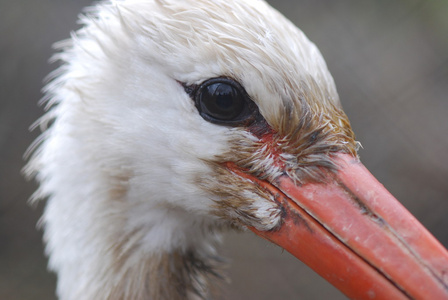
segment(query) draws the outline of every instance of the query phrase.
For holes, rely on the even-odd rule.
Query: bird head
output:
[[[348,153],[355,157],[357,145],[348,120],[342,109],[333,80],[319,51],[295,26],[263,2],[255,1],[242,4],[238,2],[166,2],[127,1],[109,7],[95,21],[96,27],[89,26],[79,33],[80,41],[74,48],[84,47],[85,51],[72,50],[64,53],[81,74],[89,74],[78,79],[76,93],[81,93],[85,103],[79,103],[82,116],[86,139],[84,147],[90,149],[96,163],[126,171],[133,179],[140,195],[148,195],[160,190],[163,194],[152,196],[163,203],[206,214],[216,213],[244,226],[253,219],[252,225],[258,228],[272,229],[277,223],[273,220],[258,218],[253,215],[240,222],[244,215],[238,211],[272,206],[278,217],[280,209],[276,202],[260,196],[261,190],[234,173],[228,163],[245,170],[257,178],[274,181],[285,172],[298,184],[324,181],[324,170],[337,170],[333,157],[338,152]],[[100,40],[92,44],[91,35]],[[96,139],[87,138],[95,131]],[[165,194],[167,190],[172,190],[174,194]]]
[[[53,171],[62,169],[72,181],[62,183],[65,187],[80,181],[86,194],[93,192],[120,203],[125,202],[132,219],[124,223],[130,228],[149,228],[155,223],[164,221],[165,215],[154,215],[154,208],[175,211],[180,219],[188,218],[211,227],[229,225],[248,229],[288,250],[349,296],[356,298],[420,298],[431,293],[436,297],[447,297],[448,255],[444,249],[370,174],[359,161],[357,154],[358,147],[348,119],[342,109],[333,80],[319,51],[298,28],[262,1],[217,0],[213,1],[134,1],[103,3],[82,20],[85,26],[71,40],[60,45],[63,50],[57,57],[65,62],[47,90],[50,105],[56,104],[41,122],[54,118],[54,123],[47,131],[46,141],[31,163],[42,183],[41,195],[57,198]],[[193,243],[197,240],[160,234],[158,238],[162,248],[171,248],[175,242]],[[92,183],[99,178],[102,189],[98,190]],[[50,166],[42,167],[51,158]],[[146,239],[148,245],[156,243]]]

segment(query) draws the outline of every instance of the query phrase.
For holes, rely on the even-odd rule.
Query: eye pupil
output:
[[[244,98],[238,90],[232,85],[226,83],[216,82],[218,83],[213,83],[202,88],[199,97],[199,103],[201,111],[215,119],[225,121],[232,120],[240,115],[244,108]]]
[[[196,107],[202,118],[209,122],[220,125],[231,126],[247,126],[255,120],[259,114],[257,106],[249,97],[242,86],[236,81],[230,78],[222,77],[216,77],[204,81],[201,85],[194,87],[184,85],[185,91],[193,98]]]
[[[216,95],[216,105],[220,108],[227,110],[231,108],[234,102],[233,96],[234,97],[235,95],[234,90],[230,89],[229,90],[229,86],[225,86],[221,84],[214,84],[219,86],[215,89]]]

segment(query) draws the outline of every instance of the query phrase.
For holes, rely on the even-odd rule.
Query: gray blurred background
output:
[[[322,52],[334,77],[345,109],[364,148],[360,152],[363,162],[371,171],[444,245],[448,244],[448,0],[381,0],[377,1],[359,0],[305,0],[291,1],[268,1],[288,17],[314,41]],[[78,28],[76,19],[83,6],[89,5],[92,1],[0,0],[0,299],[24,300],[33,299],[54,299],[55,276],[47,272],[40,232],[35,227],[43,206],[32,208],[25,203],[35,188],[34,182],[25,182],[20,173],[23,163],[22,154],[38,133],[27,131],[30,124],[40,116],[43,110],[36,105],[41,96],[42,79],[57,66],[46,63],[52,53],[51,44],[68,37],[71,30]],[[224,299],[346,299],[340,293],[287,253],[249,233],[229,233],[222,251],[233,262],[228,271],[233,283],[226,288]]]

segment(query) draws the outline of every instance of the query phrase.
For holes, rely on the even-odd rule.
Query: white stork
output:
[[[28,175],[36,177],[41,184],[33,199],[48,198],[42,221],[50,268],[58,274],[57,295],[63,300],[140,299],[208,299],[214,295],[215,280],[219,278],[219,262],[215,247],[224,228],[246,228],[279,245],[303,261],[352,299],[448,299],[448,253],[363,167],[357,157],[357,145],[348,120],[341,107],[333,80],[318,49],[291,23],[261,0],[110,0],[96,5],[80,19],[84,26],[67,41],[60,43],[56,58],[64,62],[45,89],[48,112],[37,122],[44,131],[26,168]]]

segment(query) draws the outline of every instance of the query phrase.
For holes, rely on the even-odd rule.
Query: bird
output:
[[[359,146],[339,99],[334,81],[319,50],[296,26],[262,0],[107,0],[88,8],[80,18],[81,27],[67,40],[58,43],[53,61],[61,61],[60,65],[49,77],[42,99],[46,112],[35,124],[43,133],[30,147],[24,172],[40,184],[30,201],[47,201],[41,221],[50,269],[57,274],[57,294],[60,299],[209,299],[219,296],[220,286],[225,279],[223,264],[217,250],[225,230],[248,230],[280,246],[305,263],[349,297],[355,299],[448,299],[448,253],[443,247],[363,166],[357,154]]]

